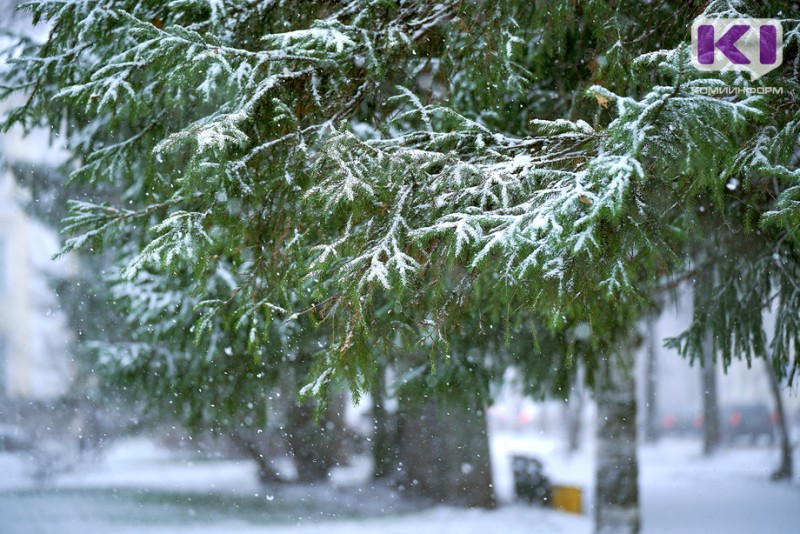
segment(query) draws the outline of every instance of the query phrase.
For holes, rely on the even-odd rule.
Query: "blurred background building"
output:
[[[0,391],[5,398],[49,399],[59,396],[67,391],[70,382],[71,368],[69,353],[69,339],[63,314],[59,313],[59,303],[49,281],[52,275],[65,274],[69,267],[69,261],[53,261],[52,256],[59,250],[58,239],[55,233],[27,215],[20,206],[23,193],[15,184],[10,172],[6,170],[0,178]]]
[[[60,396],[68,390],[72,374],[69,346],[70,340],[64,315],[59,310],[59,302],[51,283],[52,276],[68,275],[73,263],[67,258],[54,261],[53,257],[60,249],[57,233],[25,213],[24,205],[32,199],[17,184],[12,170],[16,162],[38,165],[54,165],[63,160],[63,154],[49,147],[46,132],[38,131],[24,138],[20,131],[14,130],[0,136],[0,398],[46,400]],[[3,107],[7,108],[12,102],[4,102]]]

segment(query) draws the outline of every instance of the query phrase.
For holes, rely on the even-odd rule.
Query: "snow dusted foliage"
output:
[[[6,118],[30,128],[40,123],[65,124],[68,145],[76,155],[71,179],[93,183],[111,182],[119,186],[116,200],[82,198],[73,202],[65,224],[65,252],[111,245],[118,248],[118,303],[131,309],[129,321],[155,352],[166,341],[166,353],[190,349],[175,341],[175,324],[213,354],[222,355],[219,337],[243,339],[236,351],[258,357],[286,352],[285,340],[267,348],[270,330],[286,331],[282,324],[296,319],[290,313],[312,308],[311,281],[304,283],[305,245],[321,229],[296,217],[321,140],[338,131],[387,79],[386,71],[413,56],[411,46],[453,16],[457,2],[339,2],[244,2],[198,1],[150,2],[45,1],[27,6],[36,20],[46,21],[52,27],[47,43],[23,42],[11,51],[13,68],[5,75],[4,95],[18,90],[30,92],[30,99]],[[184,291],[180,310],[159,308],[160,298],[143,298],[144,287],[148,296]],[[107,362],[144,361],[138,348],[134,359],[118,353]],[[227,273],[224,292],[215,281],[223,271]],[[169,328],[157,328],[157,321],[167,321]]]
[[[187,334],[174,350],[223,357],[228,336],[238,341],[232,352],[267,359],[293,345],[325,343],[310,390],[321,393],[340,377],[363,390],[381,350],[395,346],[400,332],[446,342],[460,320],[487,307],[521,306],[554,329],[589,323],[593,348],[608,347],[660,290],[709,270],[715,282],[697,292],[750,299],[751,307],[719,306],[699,311],[691,331],[675,342],[689,355],[698,353],[698,330],[709,326],[731,343],[720,342],[724,357],[765,355],[760,311],[775,306],[779,313],[772,349],[776,367],[786,373],[798,336],[796,279],[800,190],[797,147],[800,124],[796,103],[800,29],[795,6],[779,2],[625,2],[408,0],[291,1],[275,0],[74,1],[36,0],[25,8],[51,28],[46,42],[21,41],[9,51],[12,69],[3,72],[3,96],[22,90],[30,97],[5,117],[5,125],[51,125],[73,151],[72,180],[116,187],[116,196],[76,198],[65,224],[65,252],[103,246],[115,248],[117,302],[131,311],[138,342],[175,344],[176,329]],[[737,73],[700,73],[691,66],[688,27],[701,10],[707,16],[779,17],[784,24],[785,64],[754,83]],[[709,89],[730,86],[745,89],[782,86],[783,94],[711,95]],[[756,269],[759,291],[732,280],[743,264]],[[111,359],[128,364],[143,357],[131,351]],[[317,319],[325,319],[324,334],[307,330]],[[273,342],[272,331],[303,337]],[[166,293],[178,308],[162,307]]]
[[[689,331],[673,343],[690,356],[700,354],[700,334],[708,327],[716,334],[723,359],[766,355],[761,312],[777,305],[787,315],[777,323],[771,346],[775,367],[791,378],[798,369],[798,359],[790,357],[799,332],[789,308],[796,304],[797,215],[798,142],[797,107],[791,104],[798,89],[796,63],[791,63],[771,82],[783,88],[783,97],[758,92],[768,81],[750,82],[738,74],[701,74],[691,67],[688,42],[674,48],[641,55],[632,59],[629,76],[651,76],[653,83],[631,96],[594,84],[585,92],[613,117],[609,123],[592,126],[583,120],[530,120],[525,135],[509,136],[447,106],[422,105],[418,97],[398,89],[398,109],[384,137],[361,140],[347,134],[328,139],[332,150],[358,154],[352,166],[330,165],[322,184],[311,190],[327,210],[339,208],[348,218],[344,230],[319,257],[335,264],[332,276],[362,291],[369,282],[388,290],[408,285],[411,278],[426,271],[445,272],[455,259],[469,272],[496,272],[504,283],[523,288],[554,326],[564,325],[574,315],[594,317],[627,302],[635,308],[666,286],[705,270],[715,273],[717,284],[695,289],[699,298],[706,299]],[[744,3],[711,3],[704,13],[730,15],[735,6],[747,9]],[[755,90],[733,98],[709,94],[710,89],[728,86]],[[795,51],[798,19],[786,18],[787,48]],[[351,207],[358,202],[386,207],[361,214]],[[357,189],[358,176],[373,178]],[[722,297],[730,306],[711,304]],[[361,301],[350,303],[361,314]]]

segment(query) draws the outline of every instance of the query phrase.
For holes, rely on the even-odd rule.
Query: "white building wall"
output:
[[[68,261],[55,262],[50,259],[60,249],[56,234],[25,214],[19,204],[21,193],[7,172],[0,179],[0,240],[3,244],[0,271],[0,334],[3,339],[2,357],[4,370],[0,389],[7,397],[38,398],[51,398],[64,393],[68,387],[71,375],[69,348],[69,336],[64,316],[59,310],[59,303],[50,283],[50,275],[68,272]]]
[[[50,145],[51,132],[39,129],[24,137],[18,127],[6,133],[0,133],[0,243],[0,327],[0,374],[0,396],[43,399],[55,397],[64,393],[68,389],[72,374],[72,367],[69,349],[69,335],[64,314],[60,312],[58,300],[50,284],[50,275],[68,273],[72,267],[69,258],[53,262],[52,257],[60,247],[57,233],[26,214],[22,207],[27,199],[26,192],[18,188],[8,169],[8,164],[16,161],[53,166],[65,161],[65,151]],[[43,38],[44,28],[33,29],[20,19],[20,29],[35,38]],[[18,95],[16,99],[0,103],[0,114],[24,101],[25,95]],[[8,2],[0,1],[0,8],[8,8]],[[9,67],[0,62],[0,69]]]

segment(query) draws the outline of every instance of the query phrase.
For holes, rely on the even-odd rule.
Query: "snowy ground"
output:
[[[724,449],[708,459],[701,455],[701,443],[695,440],[665,439],[655,445],[648,445],[640,448],[640,483],[643,532],[649,534],[698,533],[754,534],[763,532],[789,534],[800,532],[800,476],[796,473],[793,482],[777,483],[770,480],[769,475],[778,465],[778,448],[762,446],[748,447],[740,446]],[[585,509],[591,510],[593,489],[593,446],[572,455],[564,454],[563,446],[552,441],[531,438],[524,435],[505,434],[494,438],[495,465],[501,474],[507,471],[509,453],[531,451],[545,460],[547,473],[554,482],[583,487]],[[498,481],[498,494],[506,498],[511,492],[511,479]],[[590,526],[576,526],[575,533],[591,531]],[[795,460],[796,472],[800,467],[800,455],[796,449]]]
[[[444,507],[422,507],[403,500],[387,487],[353,483],[368,467],[363,461],[335,474],[333,484],[321,486],[286,486],[266,491],[257,484],[253,466],[249,462],[197,460],[173,455],[142,439],[125,441],[109,448],[101,458],[39,486],[33,478],[30,462],[23,457],[0,454],[0,534],[179,533],[273,533],[284,534],[374,532],[393,534],[519,532],[589,534],[593,465],[591,444],[574,455],[566,455],[557,443],[530,433],[504,433],[493,436],[493,448],[497,494],[504,503],[497,511],[461,510]],[[771,483],[767,477],[778,461],[775,447],[744,447],[724,450],[711,459],[701,458],[697,441],[672,440],[641,448],[641,477],[644,533],[796,533],[800,524],[800,479],[787,483]],[[553,482],[582,486],[587,513],[574,515],[509,503],[511,495],[510,454],[523,452],[541,457]]]

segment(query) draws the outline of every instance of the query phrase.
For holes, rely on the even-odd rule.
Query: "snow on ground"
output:
[[[772,482],[769,477],[779,463],[777,449],[769,447],[749,447],[726,449],[709,459],[700,456],[700,442],[690,442],[691,447],[681,443],[665,442],[656,446],[644,448],[642,452],[643,464],[641,476],[642,488],[643,518],[647,534],[671,534],[677,532],[719,532],[729,534],[783,533],[790,534],[800,532],[800,455],[795,454],[795,476],[792,482]]]
[[[795,450],[795,476],[792,482],[772,482],[769,477],[778,465],[779,453],[776,447],[754,446],[735,446],[721,450],[710,458],[702,457],[700,441],[688,439],[663,439],[658,444],[642,446],[640,450],[640,482],[643,534],[699,533],[752,534],[766,532],[777,534],[793,534],[800,531],[800,454]],[[559,441],[537,438],[531,439],[531,435],[509,433],[496,436],[493,440],[495,464],[498,474],[510,472],[510,455],[527,452],[544,460],[546,473],[553,483],[582,487],[584,507],[590,515],[593,504],[593,444],[589,443],[580,452],[569,455]],[[496,473],[498,496],[508,499],[513,492],[513,484],[510,474],[498,477]]]
[[[97,459],[40,485],[33,479],[31,462],[24,457],[0,453],[0,534],[84,534],[112,532],[126,534],[219,534],[233,532],[245,534],[344,534],[353,532],[391,534],[503,533],[588,534],[591,530],[593,443],[568,456],[559,442],[534,433],[495,433],[492,442],[496,489],[502,505],[497,511],[464,510],[407,501],[387,486],[353,482],[369,470],[363,459],[334,474],[332,483],[319,486],[285,485],[266,490],[258,485],[251,462],[187,458],[159,448],[144,438],[118,442]],[[726,449],[709,459],[700,456],[700,442],[689,440],[664,440],[658,444],[642,447],[640,455],[644,534],[680,533],[796,533],[800,524],[800,478],[790,483],[773,483],[767,477],[777,464],[776,447],[743,447]],[[572,515],[511,502],[513,483],[510,471],[510,455],[522,453],[537,456],[545,462],[545,471],[555,483],[581,486],[584,493],[585,514]]]

